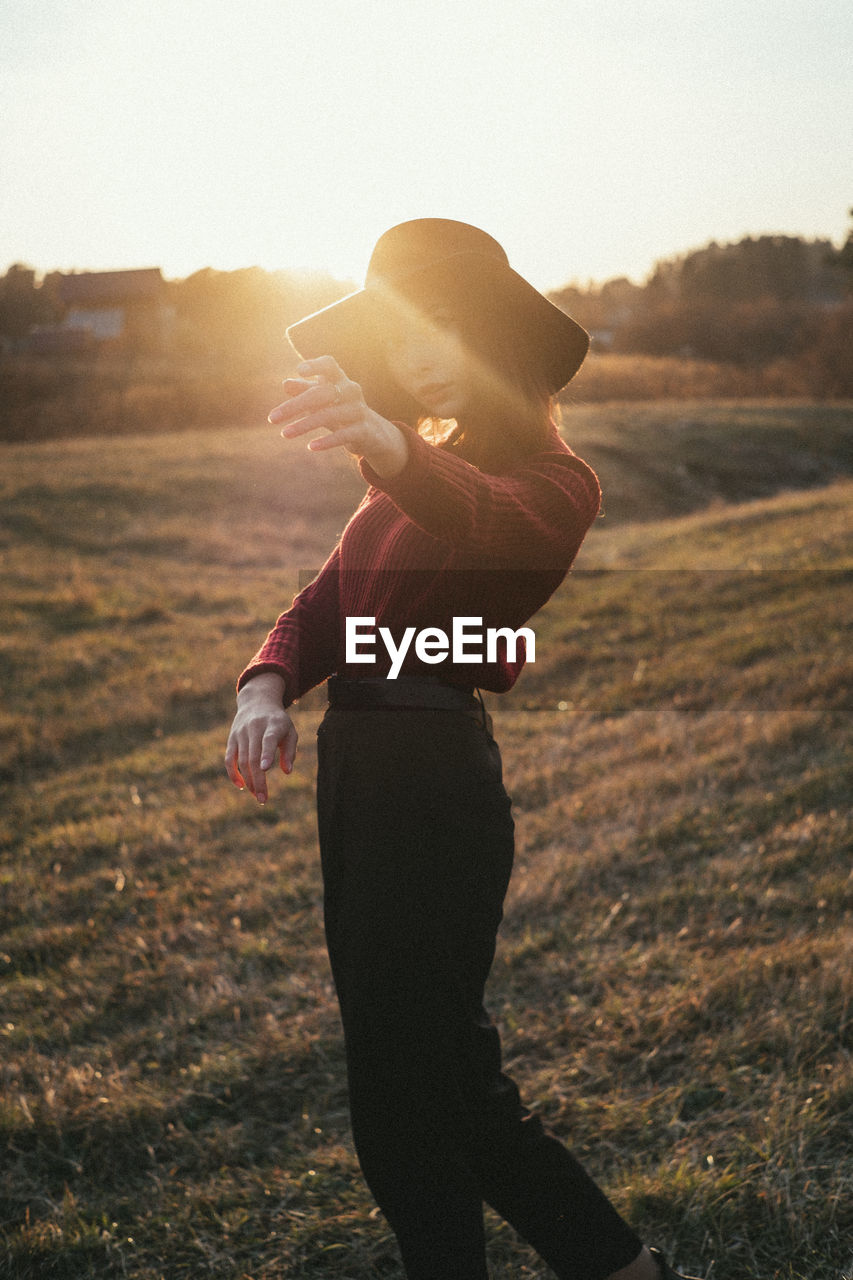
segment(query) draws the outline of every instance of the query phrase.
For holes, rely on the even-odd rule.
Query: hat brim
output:
[[[396,302],[404,308],[417,305],[420,298],[472,289],[487,318],[507,328],[541,376],[541,384],[554,395],[576,375],[589,349],[589,333],[510,267],[485,254],[461,253],[442,258],[395,279],[393,288],[387,282],[372,283],[290,326],[285,333],[294,348],[305,360],[328,354],[334,357],[348,377],[361,384],[367,403],[384,416],[414,421],[424,410],[388,376],[382,357],[382,328],[388,324],[388,310]]]

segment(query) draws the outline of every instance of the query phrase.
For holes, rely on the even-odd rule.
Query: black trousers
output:
[[[564,1280],[600,1280],[636,1259],[643,1245],[571,1154],[522,1105],[516,1085],[502,1072],[499,1038],[482,1005],[513,860],[514,832],[498,747],[487,731],[464,713],[441,710],[330,707],[318,731],[318,818],[325,891],[326,935],[344,1028],[354,1143],[366,1181],[397,1236],[408,1280],[487,1280],[482,1202],[490,1203]]]

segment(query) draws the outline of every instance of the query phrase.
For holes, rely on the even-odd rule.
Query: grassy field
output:
[[[298,359],[291,350],[273,352],[260,365],[254,345],[249,360],[229,343],[226,351],[201,353],[174,352],[157,356],[128,350],[100,351],[93,357],[53,356],[49,358],[0,351],[0,442],[134,435],[230,426],[234,422],[264,421],[269,405],[277,401],[281,378],[294,370]],[[842,387],[850,385],[839,315],[838,352],[824,360],[816,348],[805,358],[787,358],[759,366],[724,363],[681,356],[592,353],[565,394],[576,405],[621,402],[735,400],[753,405],[769,398],[817,399],[844,414]]]
[[[313,807],[314,728],[324,705],[319,690],[301,701],[298,767],[262,810],[229,787],[221,764],[236,675],[306,571],[320,564],[363,487],[347,460],[312,456],[263,429],[11,445],[2,450],[0,945],[2,1181],[0,1185],[0,1276],[14,1278],[393,1280],[400,1275],[392,1238],[360,1181],[349,1140],[341,1042],[323,941]],[[551,1128],[565,1138],[643,1235],[710,1280],[838,1280],[853,1263],[853,859],[851,855],[851,407],[671,405],[570,409],[565,434],[602,474],[607,506],[572,576],[536,620],[538,660],[505,699],[491,699],[518,828],[517,866],[489,997],[510,1069]],[[507,1227],[488,1217],[494,1280],[548,1274]]]

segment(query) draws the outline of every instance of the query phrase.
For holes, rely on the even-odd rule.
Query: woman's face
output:
[[[433,305],[396,326],[394,334],[385,340],[385,356],[387,367],[394,380],[420,404],[428,414],[443,418],[457,418],[469,406],[471,381],[470,361],[451,310],[443,305]]]

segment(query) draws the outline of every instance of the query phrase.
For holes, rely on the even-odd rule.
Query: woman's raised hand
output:
[[[290,439],[323,428],[329,434],[313,438],[308,446],[313,452],[343,447],[353,454],[364,458],[379,475],[388,478],[401,472],[408,458],[408,449],[404,435],[394,424],[373,411],[366,404],[359,384],[350,380],[331,356],[323,356],[301,363],[297,371],[301,377],[286,379],[283,384],[287,399],[270,412],[268,419],[272,424],[282,424],[281,436]]]
[[[266,774],[279,754],[282,772],[291,773],[296,752],[298,735],[292,720],[282,705],[284,682],[280,676],[272,672],[262,672],[246,683],[238,694],[238,707],[228,739],[225,758],[226,771],[234,785],[241,789],[247,788],[260,804],[265,804],[268,795]]]

